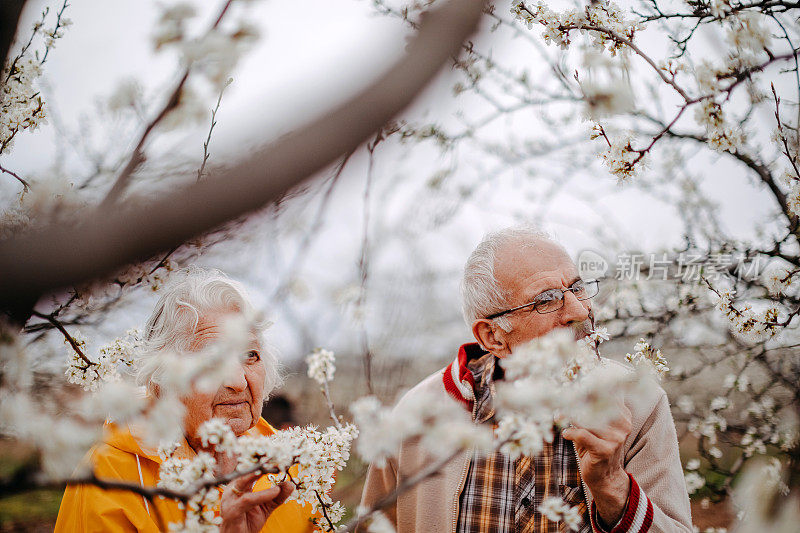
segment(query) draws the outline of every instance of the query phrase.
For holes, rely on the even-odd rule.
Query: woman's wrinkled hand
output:
[[[252,487],[255,482],[262,474],[257,471],[237,479],[228,484],[223,492],[220,507],[222,522],[220,531],[224,533],[255,533],[261,530],[271,513],[289,497],[294,489],[294,485],[288,482],[283,482],[263,490],[253,492]]]

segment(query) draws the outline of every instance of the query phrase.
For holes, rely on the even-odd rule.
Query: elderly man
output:
[[[180,279],[166,290],[158,302],[147,324],[139,378],[152,397],[159,397],[165,378],[159,354],[169,350],[190,356],[221,337],[224,320],[234,314],[252,315],[252,308],[241,286],[215,270],[191,269],[175,275]],[[201,450],[212,454],[217,461],[217,475],[229,474],[235,470],[236,458],[204,445],[198,434],[199,427],[210,418],[224,419],[236,435],[269,435],[275,431],[260,415],[264,399],[280,381],[276,359],[262,346],[258,331],[252,331],[246,354],[230,353],[240,359],[239,370],[228,377],[214,394],[195,390],[180,399],[185,407],[183,426],[185,438],[176,451],[179,457],[192,458]],[[55,530],[59,532],[94,531],[158,531],[169,523],[183,521],[184,514],[176,501],[158,498],[151,501],[128,490],[107,490],[94,485],[68,486],[62,501]],[[220,502],[221,532],[304,532],[313,530],[309,521],[310,509],[293,502],[283,503],[294,489],[288,482],[273,486],[256,473],[234,479],[223,491]],[[138,431],[132,427],[118,428],[110,425],[104,443],[90,451],[88,459],[96,476],[102,480],[121,481],[152,488],[158,483],[161,460],[157,450],[147,446]]]
[[[602,428],[571,427],[556,435],[538,456],[513,460],[501,453],[462,452],[439,472],[400,496],[386,512],[400,533],[415,532],[536,532],[565,531],[565,524],[551,521],[538,510],[545,498],[560,497],[582,514],[581,532],[642,533],[649,531],[673,533],[692,531],[688,497],[683,478],[675,429],[664,390],[656,386],[652,395],[644,400],[625,398],[619,418]],[[573,327],[578,338],[587,335],[592,329],[590,299],[597,294],[597,281],[583,280],[565,250],[541,232],[522,226],[488,234],[467,260],[462,286],[464,315],[478,343],[462,345],[454,361],[410,390],[394,409],[401,412],[410,398],[423,394],[439,395],[442,402],[457,401],[470,413],[475,423],[493,423],[494,413],[492,402],[496,381],[502,379],[502,368],[496,362],[510,354],[517,347],[556,328]],[[385,467],[370,466],[361,504],[369,506],[396,489],[399,482],[435,460],[414,440],[408,440]]]

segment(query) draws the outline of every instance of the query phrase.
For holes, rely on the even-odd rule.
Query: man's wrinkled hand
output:
[[[624,512],[630,489],[630,480],[624,469],[624,444],[632,428],[631,411],[620,401],[618,415],[603,428],[591,428],[572,426],[561,432],[564,438],[573,442],[578,456],[582,476],[594,499],[598,513],[603,523],[612,526],[618,522]]]

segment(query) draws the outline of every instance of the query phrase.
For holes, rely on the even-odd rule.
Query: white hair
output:
[[[248,317],[257,315],[246,294],[244,287],[218,270],[190,267],[172,274],[173,279],[164,290],[145,326],[143,345],[138,357],[137,383],[146,387],[150,393],[155,393],[164,366],[160,354],[169,349],[182,354],[190,352],[198,325],[204,316],[214,312],[234,311]],[[271,391],[282,384],[281,370],[273,349],[263,341],[262,333],[269,323],[257,322],[253,326],[262,349],[260,354],[266,369],[264,388],[266,401]]]
[[[469,327],[474,321],[504,310],[509,307],[509,294],[500,286],[495,275],[495,268],[498,251],[512,243],[518,242],[522,246],[534,246],[535,241],[541,239],[553,240],[550,234],[528,224],[509,227],[486,234],[471,254],[465,265],[461,288],[463,317]],[[512,331],[512,324],[506,315],[493,319],[494,323],[507,332]]]

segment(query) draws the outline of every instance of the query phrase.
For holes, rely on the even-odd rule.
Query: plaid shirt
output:
[[[502,453],[495,452],[488,455],[476,452],[472,459],[460,500],[457,533],[554,533],[567,531],[565,524],[548,520],[537,509],[549,497],[561,497],[571,506],[577,506],[583,519],[579,529],[580,533],[591,532],[592,528],[573,444],[562,438],[559,432],[555,430],[552,444],[545,442],[543,451],[535,457],[521,457],[514,461]],[[496,366],[496,359],[491,353],[475,354],[466,365],[473,376],[475,401],[474,418],[477,423],[493,423],[494,415],[493,398],[495,391],[495,380],[501,377],[503,370]]]

